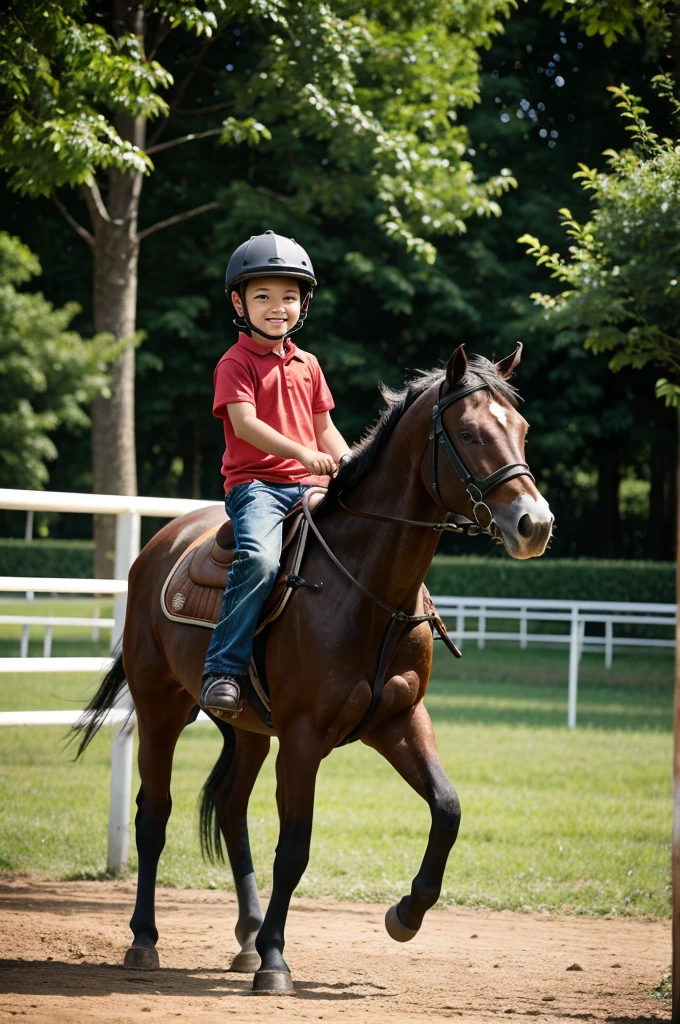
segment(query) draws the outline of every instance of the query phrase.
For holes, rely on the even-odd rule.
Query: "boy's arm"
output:
[[[336,463],[332,455],[325,450],[313,451],[289,439],[257,417],[255,406],[247,402],[228,403],[227,411],[236,436],[264,452],[284,458],[291,458],[300,462],[310,474],[319,476],[332,475],[337,469]]]
[[[342,456],[349,453],[350,449],[339,431],[333,423],[329,411],[314,415],[314,429],[319,451],[328,452],[338,464]]]

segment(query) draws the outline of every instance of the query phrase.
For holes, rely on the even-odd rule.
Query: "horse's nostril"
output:
[[[521,536],[528,540],[534,534],[534,522],[529,514],[524,514],[520,519],[518,525],[518,530]]]

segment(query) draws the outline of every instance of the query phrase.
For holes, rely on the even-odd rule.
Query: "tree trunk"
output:
[[[111,368],[111,396],[97,396],[92,406],[93,489],[95,493],[125,494],[136,495],[137,489],[134,410],[135,339],[139,242],[137,234],[138,213],[143,179],[141,174],[125,175],[116,170],[109,172],[105,211],[89,196],[89,204],[94,230],[94,324],[96,333],[105,332],[126,343],[124,351]],[[115,516],[94,516],[95,574],[97,578],[112,578],[115,546]],[[114,0],[114,15],[121,32],[132,32],[143,38],[144,24],[143,7],[129,0]],[[144,150],[146,125],[145,119],[118,116],[114,122],[121,138]]]
[[[617,449],[602,446],[598,454],[598,498],[599,520],[599,557],[606,558],[615,558],[618,552],[619,524],[619,459]]]

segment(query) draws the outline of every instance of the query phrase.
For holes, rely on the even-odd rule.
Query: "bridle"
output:
[[[468,468],[454,443],[443,422],[443,414],[449,407],[473,393],[484,390],[491,390],[490,385],[481,383],[458,387],[442,398],[443,382],[440,386],[438,400],[432,410],[432,422],[424,459],[429,461],[431,469],[430,492],[432,497],[451,514],[464,522],[454,524],[459,533],[466,528],[466,524],[479,527],[480,532],[491,533],[494,525],[493,514],[484,499],[493,489],[520,476],[526,476],[535,481],[527,463],[509,463],[483,478],[476,477]],[[438,477],[438,455],[441,445],[464,486],[471,503],[474,522],[448,508],[442,497]],[[480,521],[480,514],[485,521]]]
[[[365,512],[351,508],[338,497],[337,501],[341,508],[354,516],[403,525],[423,527],[439,531],[478,533],[489,533],[498,543],[502,542],[490,508],[484,500],[493,489],[517,477],[526,476],[535,481],[527,463],[509,463],[483,478],[478,478],[469,470],[457,449],[443,421],[443,414],[449,407],[473,393],[484,390],[492,391],[488,383],[458,385],[442,398],[443,380],[432,410],[432,421],[422,462],[430,465],[431,473],[428,491],[435,501],[448,511],[443,522],[418,521]],[[473,520],[450,509],[442,499],[438,476],[438,458],[440,449],[445,452],[464,486],[472,506]],[[414,616],[392,606],[369,591],[349,572],[330,549],[313,520],[305,494],[302,501],[305,518],[326,553],[343,574],[369,598],[389,612],[394,619],[413,624],[440,619],[435,612]]]

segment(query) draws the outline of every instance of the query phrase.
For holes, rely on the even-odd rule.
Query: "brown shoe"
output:
[[[204,678],[200,701],[201,708],[220,717],[229,718],[237,718],[241,711],[240,693],[241,689],[239,678],[230,674],[221,675],[209,674]]]

